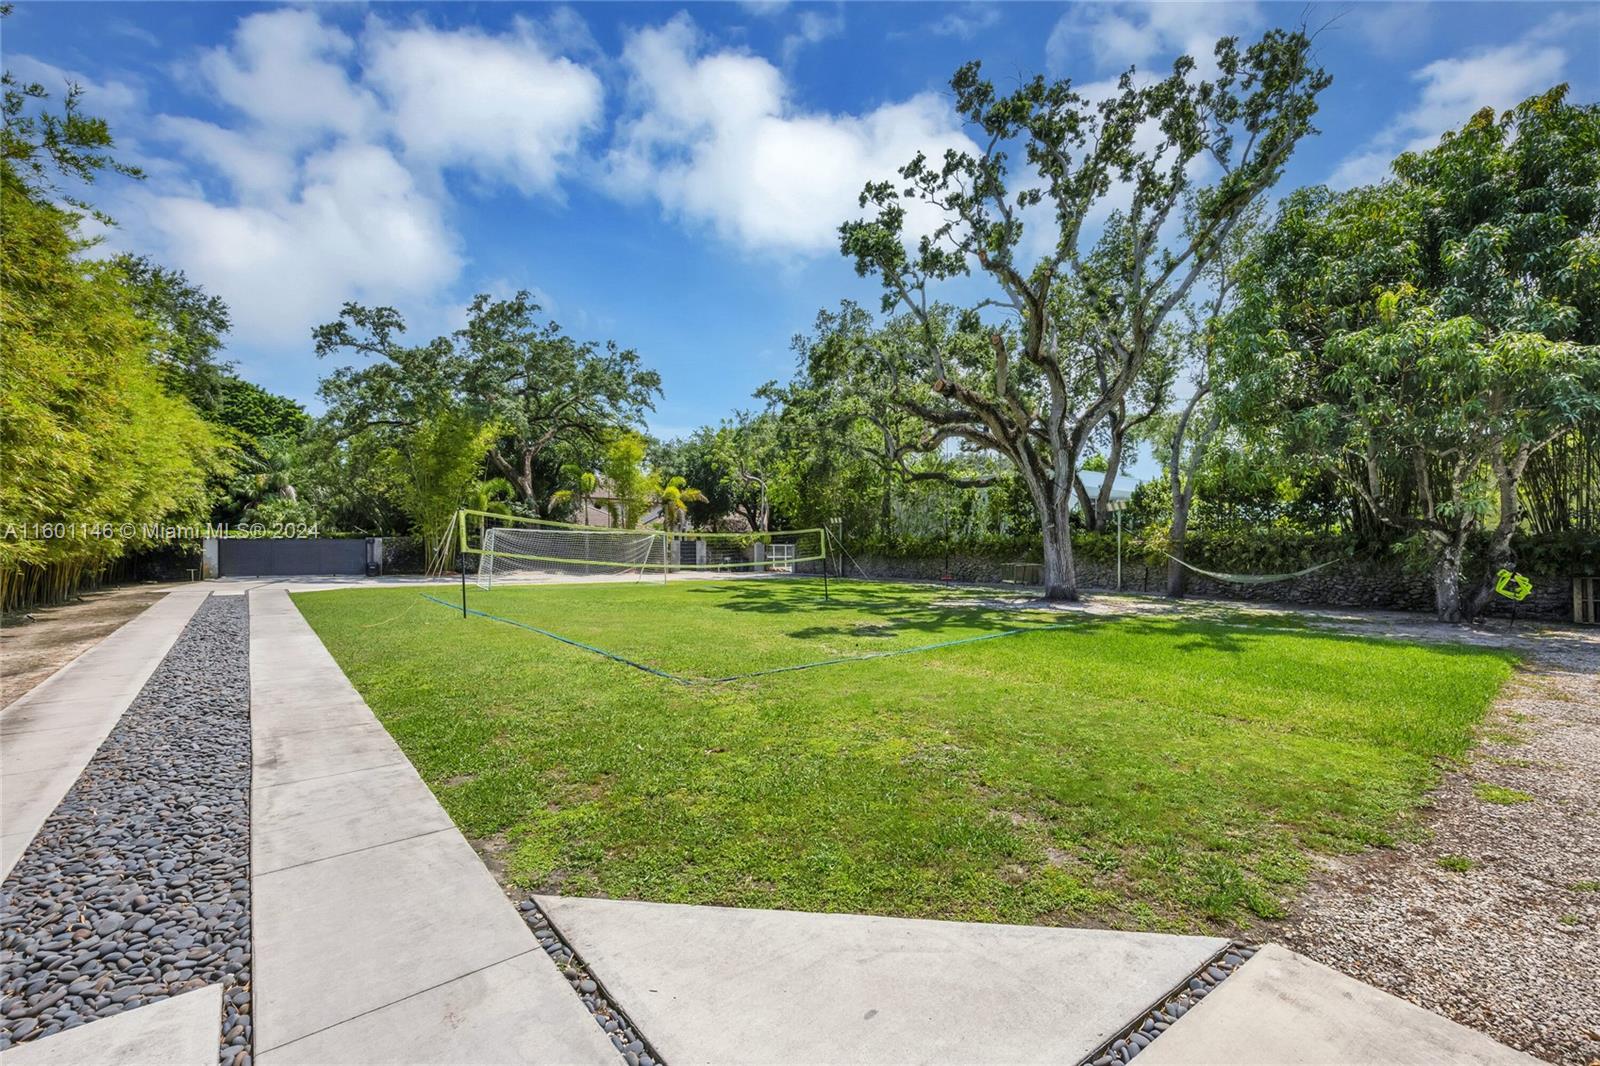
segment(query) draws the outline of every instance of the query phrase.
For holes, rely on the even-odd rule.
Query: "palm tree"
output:
[[[552,494],[550,502],[552,507],[564,506],[575,502],[579,509],[582,524],[588,525],[589,503],[598,485],[598,477],[592,472],[581,468],[573,464],[567,464],[562,467],[562,477],[574,486],[570,489],[563,489]]]
[[[515,488],[506,478],[496,477],[477,481],[470,485],[467,492],[470,509],[489,514],[505,516],[511,516],[515,514],[509,502],[515,497]]]
[[[676,530],[680,521],[685,518],[688,503],[706,503],[707,497],[701,490],[688,486],[685,478],[681,476],[673,476],[659,483],[654,493],[654,501],[660,505],[666,530],[670,533]]]
[[[292,445],[282,440],[269,439],[258,443],[256,455],[244,450],[240,455],[242,470],[234,479],[230,487],[233,493],[249,507],[271,499],[281,499],[296,503],[298,495],[292,480],[295,470],[295,458]]]

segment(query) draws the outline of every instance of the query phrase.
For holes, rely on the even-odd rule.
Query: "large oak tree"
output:
[[[841,227],[841,247],[860,273],[882,280],[884,310],[906,314],[922,326],[897,400],[925,426],[916,446],[936,453],[957,442],[1006,457],[1024,480],[1043,527],[1045,591],[1052,599],[1077,596],[1069,519],[1082,449],[1139,378],[1169,316],[1182,303],[1246,207],[1275,182],[1294,147],[1311,131],[1317,96],[1330,80],[1310,59],[1310,41],[1304,33],[1273,30],[1246,48],[1227,37],[1215,46],[1215,76],[1200,78],[1193,58],[1181,57],[1167,77],[1144,83],[1130,69],[1106,99],[1090,99],[1066,80],[1035,79],[1004,95],[970,62],[951,79],[957,108],[980,146],[976,152],[949,150],[939,162],[919,155],[900,170],[899,179],[868,184],[860,201],[872,214]],[[958,314],[956,332],[936,329],[934,286],[976,269],[991,291]],[[1125,198],[1099,245],[1085,248],[1085,234],[1118,198]],[[937,214],[934,232],[917,238],[907,232],[910,207]],[[1173,240],[1167,234],[1187,198],[1194,203],[1194,224]],[[1032,225],[1048,227],[1047,240],[1024,240]],[[977,331],[983,343],[962,339]]]

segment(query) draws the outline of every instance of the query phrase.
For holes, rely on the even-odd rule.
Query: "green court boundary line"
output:
[[[647,673],[688,686],[722,684],[740,680],[931,651],[1001,638],[1081,627],[1082,620],[1022,629],[1014,629],[907,648],[873,652],[855,656],[846,656],[713,678],[687,676],[672,673],[533,625],[452,603],[423,592],[422,598],[451,609],[527,630]]]

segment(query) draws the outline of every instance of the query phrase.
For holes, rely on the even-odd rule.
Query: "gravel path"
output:
[[[205,602],[0,888],[0,1050],[215,982],[224,985],[219,1053],[221,1066],[248,1066],[251,1057],[248,797],[250,778],[248,644],[248,608],[244,597],[212,597]]]
[[[1290,948],[1553,1063],[1588,1064],[1600,1060],[1600,838],[1600,635],[1570,631],[1505,639],[1529,658],[1501,695],[1482,730],[1483,743],[1465,770],[1449,774],[1431,800],[1431,839],[1329,861],[1304,894],[1281,937]]]

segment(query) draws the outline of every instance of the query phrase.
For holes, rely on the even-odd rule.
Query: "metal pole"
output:
[[[1120,592],[1122,585],[1122,531],[1121,508],[1116,511],[1117,517],[1117,555],[1116,588]]]
[[[467,588],[465,570],[465,561],[464,554],[458,554],[458,566],[460,571],[461,583],[461,591],[462,615],[464,619],[467,617]]]
[[[825,602],[829,601],[827,546],[828,532],[825,524],[822,530],[822,572]]]

